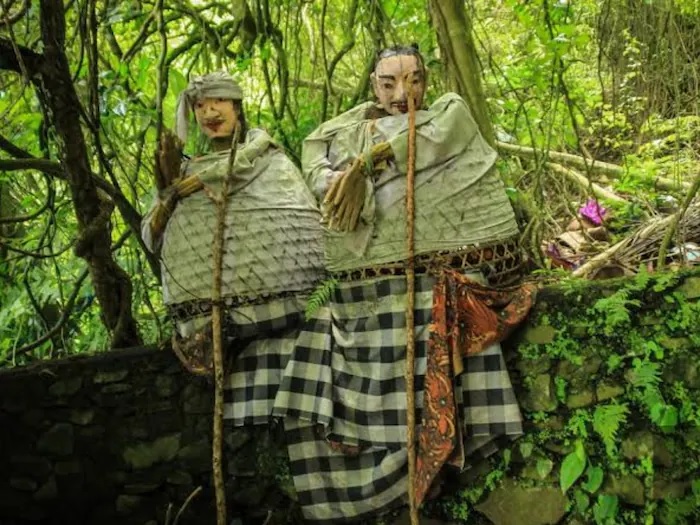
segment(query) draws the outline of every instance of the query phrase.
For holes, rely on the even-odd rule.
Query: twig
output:
[[[202,491],[202,487],[198,486],[197,488],[192,491],[178,511],[176,515],[174,520],[173,525],[178,525],[181,516],[184,512],[192,500]]]
[[[12,359],[29,352],[40,346],[51,339],[68,321],[76,300],[81,289],[82,284],[89,274],[89,270],[85,268],[76,281],[74,288],[64,307],[62,315],[55,325],[46,333],[38,339],[33,342],[13,351]],[[111,247],[111,251],[115,251],[122,246],[132,233],[128,231]]]
[[[544,165],[553,171],[565,176],[586,190],[590,189],[596,197],[602,198],[613,202],[622,203],[626,203],[627,201],[621,197],[597,184],[592,182],[585,176],[571,169],[555,163],[548,162]]]
[[[663,268],[665,264],[666,255],[672,239],[677,229],[679,223],[682,219],[691,203],[697,194],[700,188],[700,174],[698,174],[695,179],[692,186],[686,195],[681,209],[674,215],[661,243],[657,262],[658,268]]]
[[[416,463],[415,422],[415,402],[414,379],[415,351],[415,320],[414,316],[415,300],[415,198],[416,126],[415,103],[412,87],[412,74],[409,74],[406,84],[408,96],[409,113],[408,118],[408,153],[406,203],[406,234],[408,255],[406,272],[407,292],[406,325],[406,359],[405,378],[407,401],[407,443],[408,465],[408,488],[410,519],[411,525],[418,525],[419,521],[415,490]]]
[[[157,12],[157,27],[160,37],[160,53],[158,61],[157,78],[156,107],[156,113],[157,117],[156,124],[156,137],[161,137],[163,125],[163,118],[162,109],[164,100],[168,85],[168,80],[165,62],[167,55],[167,47],[166,24],[164,18],[164,9],[163,0],[157,0],[155,8]]]
[[[223,365],[223,334],[221,301],[222,271],[225,228],[225,222],[229,187],[231,182],[241,128],[237,123],[231,146],[226,176],[223,182],[220,195],[216,198],[215,203],[217,207],[217,224],[213,248],[213,265],[212,316],[213,342],[213,357],[215,386],[213,424],[212,464],[214,480],[217,514],[217,525],[226,525],[226,506],[225,489],[222,465],[223,433],[224,376]]]
[[[4,5],[4,2],[0,2],[3,4],[3,10],[6,13],[4,17],[0,19],[0,24],[4,24],[9,26],[19,21],[24,15],[28,10],[30,6],[30,0],[23,0],[23,2],[16,12],[12,13],[9,12],[9,8],[11,7],[11,3],[8,5]]]

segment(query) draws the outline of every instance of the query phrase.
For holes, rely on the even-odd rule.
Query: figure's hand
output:
[[[155,176],[157,188],[162,191],[171,186],[180,175],[181,164],[183,145],[182,141],[168,129],[164,129],[161,135],[156,153],[155,166]]]
[[[366,177],[372,175],[386,167],[386,162],[392,159],[394,155],[388,142],[382,142],[372,146],[368,154],[359,156],[344,173],[335,179],[326,195],[322,206],[324,218],[329,228],[341,231],[353,231],[357,226],[364,203],[366,191]]]
[[[180,197],[178,193],[176,185],[171,185],[163,190],[159,191],[158,196],[159,201],[158,206],[164,210],[169,216],[173,212],[175,208]]]
[[[169,220],[176,207],[179,197],[176,188],[172,185],[159,192],[157,205],[150,219],[151,235],[155,246],[160,245],[160,241]]]
[[[328,221],[328,228],[343,231],[353,231],[357,226],[364,203],[366,188],[366,179],[364,160],[359,156],[346,171],[332,183],[323,203],[324,218]]]

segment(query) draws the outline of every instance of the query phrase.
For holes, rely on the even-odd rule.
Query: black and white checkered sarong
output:
[[[292,473],[300,504],[307,520],[329,523],[368,517],[403,502],[407,491],[405,360],[405,308],[407,297],[405,277],[398,276],[339,284],[329,305],[322,307],[300,333],[295,347],[288,360],[274,404],[273,415],[284,418]],[[473,454],[485,455],[495,451],[494,439],[501,436],[515,437],[522,434],[521,417],[499,344],[464,360],[465,372],[454,381],[468,459]],[[417,422],[421,412],[434,278],[427,275],[416,276],[415,326],[416,346],[415,377]],[[346,445],[360,445],[361,453],[352,457],[332,450],[324,437]]]
[[[303,321],[306,298],[294,296],[272,300],[261,304],[241,306],[228,310],[229,319],[224,323],[227,345],[232,350],[228,357],[227,368],[230,372],[225,376],[224,407],[224,417],[234,426],[269,423],[284,369],[293,350]]]

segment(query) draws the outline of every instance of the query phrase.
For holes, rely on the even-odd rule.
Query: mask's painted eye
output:
[[[385,89],[392,89],[393,87],[393,85],[389,83],[385,83],[381,86]]]

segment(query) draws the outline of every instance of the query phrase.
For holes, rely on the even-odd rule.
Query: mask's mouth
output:
[[[409,107],[407,102],[401,102],[397,103],[392,103],[392,107],[394,107],[400,111],[402,113],[406,113],[409,111]]]
[[[224,124],[224,120],[218,119],[212,119],[212,120],[205,121],[204,126],[213,131],[218,131],[219,128]]]

